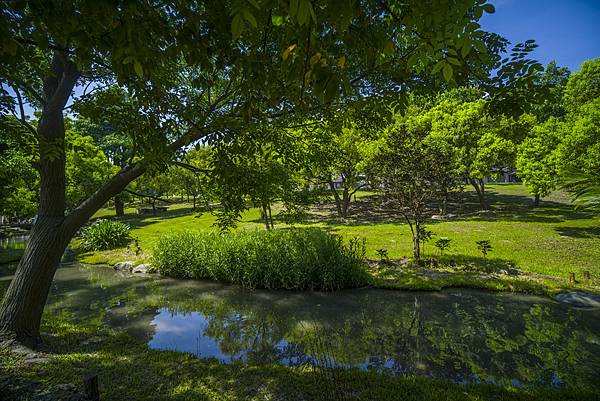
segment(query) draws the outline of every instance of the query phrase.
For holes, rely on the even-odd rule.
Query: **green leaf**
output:
[[[449,63],[459,66],[462,64],[455,58],[453,57],[448,57],[447,59]]]
[[[257,22],[254,16],[248,9],[244,9],[243,12],[245,18],[250,24],[253,28],[257,28]]]
[[[487,53],[487,49],[484,43],[480,40],[477,40],[473,43],[477,50],[482,53]]]
[[[243,31],[244,27],[244,23],[242,17],[238,14],[236,15],[235,15],[232,21],[231,30],[232,36],[234,40],[238,39],[241,35]]]
[[[311,6],[310,2],[305,0],[301,0],[299,3],[296,17],[299,25],[303,26],[307,24],[309,21],[311,12],[310,12],[309,8],[311,8]]]
[[[417,61],[418,54],[416,53],[414,53],[408,58],[407,63],[407,67],[409,67],[409,68],[415,65]]]
[[[136,60],[134,63],[134,69],[139,78],[143,78],[143,69],[141,64]]]
[[[462,58],[464,58],[470,53],[471,49],[471,44],[470,40],[467,40],[463,45],[463,46],[461,49],[461,54]]]
[[[444,79],[448,82],[452,79],[453,73],[453,69],[451,65],[447,63],[446,63],[443,68],[442,72],[443,72]]]
[[[284,17],[280,15],[273,15],[271,19],[272,19],[272,24],[275,26],[281,26],[284,22]]]
[[[444,60],[440,60],[440,61],[436,63],[432,70],[432,74],[436,74],[438,72],[444,67],[446,63]]]
[[[315,25],[317,24],[317,20],[316,15],[315,13],[311,2],[308,2],[308,6],[309,8],[310,14]]]
[[[297,14],[298,10],[299,0],[290,0],[289,12],[289,16],[293,18]]]
[[[490,5],[489,3],[482,6],[483,10],[484,10],[488,13],[491,14],[495,13],[495,8],[491,3]]]

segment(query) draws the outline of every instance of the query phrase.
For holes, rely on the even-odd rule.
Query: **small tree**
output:
[[[434,246],[439,249],[440,253],[440,256],[442,256],[445,250],[449,249],[452,240],[446,237],[440,237],[435,243],[434,241]]]
[[[484,100],[466,102],[443,98],[436,106],[429,111],[432,122],[432,137],[438,141],[445,142],[452,148],[452,153],[455,157],[459,170],[468,183],[472,185],[477,194],[481,209],[488,209],[485,194],[485,179],[491,176],[496,168],[512,164],[514,156],[514,143],[508,137],[513,136],[517,124],[511,119],[501,118],[491,115],[488,111],[488,103]]]
[[[420,227],[420,231],[421,231],[419,235],[421,242],[421,249],[423,256],[425,253],[425,243],[430,241],[435,234],[430,230],[428,230],[425,226],[421,225]]]
[[[476,242],[477,247],[480,251],[482,254],[484,258],[486,258],[488,253],[492,250],[492,246],[489,240],[482,240]]]
[[[386,264],[388,264],[390,261],[389,255],[387,249],[381,248],[382,249],[377,249],[376,251],[380,259],[381,263]]]
[[[418,264],[421,256],[422,237],[425,233],[423,225],[428,208],[432,201],[440,198],[441,188],[445,186],[454,169],[453,158],[442,149],[427,139],[431,124],[417,113],[406,112],[406,117],[398,118],[396,122],[386,130],[387,142],[380,150],[379,154],[373,158],[373,162],[369,168],[369,176],[375,188],[382,188],[385,197],[389,203],[396,207],[409,226],[411,232],[413,244],[413,256]]]

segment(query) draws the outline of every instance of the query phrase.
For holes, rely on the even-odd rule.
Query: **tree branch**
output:
[[[127,189],[125,189],[124,192],[127,192],[132,194],[136,196],[145,197],[160,201],[167,203],[172,203],[170,200],[155,196],[149,194],[145,194],[134,191]]]
[[[69,232],[74,233],[101,207],[112,197],[122,192],[131,181],[144,173],[147,167],[139,165],[132,165],[124,168],[120,171],[103,185],[93,194],[67,215],[64,220],[63,224]]]
[[[213,170],[199,168],[195,166],[185,163],[177,161],[173,163],[178,166],[193,172],[196,173],[203,173],[207,175],[209,175],[214,172],[213,171]]]
[[[17,87],[11,86],[17,97],[18,104],[19,108],[20,116],[19,118],[11,109],[12,115],[23,125],[35,136],[37,136],[37,132],[35,128],[30,124],[27,121],[25,117],[24,106],[22,98],[18,89]]]

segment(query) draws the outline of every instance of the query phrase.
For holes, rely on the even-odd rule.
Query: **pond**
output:
[[[101,267],[87,267],[72,263],[63,265],[56,274],[47,308],[48,313],[69,313],[74,320],[99,319],[108,325],[126,330],[151,348],[173,350],[192,353],[202,358],[215,358],[224,363],[305,365],[353,367],[397,375],[418,375],[445,379],[455,382],[490,382],[521,386],[540,385],[595,386],[600,378],[600,310],[577,310],[543,297],[512,294],[499,294],[460,289],[437,292],[413,292],[360,289],[329,293],[246,290],[242,288],[201,281],[185,281],[154,277],[142,277]],[[12,267],[4,265],[0,267],[0,286],[8,286]]]

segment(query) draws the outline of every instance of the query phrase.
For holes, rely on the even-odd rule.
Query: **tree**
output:
[[[564,93],[570,74],[570,70],[565,67],[559,67],[555,61],[551,61],[546,67],[544,71],[537,73],[535,81],[536,88],[540,93],[540,101],[532,105],[532,112],[536,117],[539,122],[543,123],[552,117],[559,118],[563,118],[566,113],[563,101]]]
[[[65,140],[66,144],[65,148],[66,156],[65,170],[66,192],[66,204],[69,209],[77,206],[84,200],[90,196],[107,180],[118,170],[108,160],[105,154],[95,144],[92,137],[81,135],[73,130],[67,130],[65,134]]]
[[[35,154],[39,145],[37,138],[28,131],[20,129],[17,121],[5,121],[4,127],[6,140],[6,151],[3,158],[1,170],[5,177],[7,191],[3,197],[4,201],[3,214],[19,217],[32,217],[37,209],[39,174],[35,167],[38,161]],[[66,187],[66,204],[69,209],[78,205],[81,201],[95,192],[105,180],[109,178],[114,172],[114,166],[109,162],[104,154],[94,143],[92,137],[80,135],[76,130],[70,128],[65,135],[66,167],[65,171]],[[35,126],[35,120],[28,123]]]
[[[573,74],[569,80],[565,94],[565,104],[569,113],[565,120],[565,134],[557,150],[559,162],[559,175],[566,177],[579,175],[580,173],[593,175],[600,170],[600,58],[585,61],[579,71]]]
[[[37,220],[25,252],[0,308],[0,332],[30,344],[38,339],[41,316],[53,276],[63,252],[73,235],[99,208],[152,166],[171,161],[176,151],[199,140],[223,141],[250,123],[296,117],[302,120],[361,88],[359,94],[398,91],[413,73],[439,76],[453,83],[454,71],[465,56],[491,63],[478,21],[484,11],[493,12],[492,5],[464,0],[454,0],[435,7],[423,7],[421,2],[326,1],[320,8],[305,0],[290,2],[278,0],[259,2],[232,1],[184,2],[122,2],[115,5],[87,0],[78,2],[42,3],[11,2],[4,5],[5,12],[0,15],[0,74],[2,109],[20,114],[19,121],[39,138],[40,201]],[[133,137],[128,164],[104,183],[96,192],[66,214],[64,110],[94,93],[104,91],[107,85],[118,86],[131,100],[133,114],[145,125]],[[23,103],[28,102],[40,112],[39,124],[33,126],[24,118]],[[95,115],[117,113],[105,104]],[[76,87],[92,89],[79,96]]]
[[[292,133],[285,130],[273,130],[266,127],[258,127],[257,129],[238,135],[233,141],[219,145],[215,150],[213,161],[212,174],[213,186],[216,190],[217,196],[224,209],[216,211],[220,228],[227,229],[235,224],[239,217],[242,210],[247,208],[246,203],[247,199],[255,206],[261,209],[261,217],[267,230],[274,229],[274,222],[272,214],[272,204],[280,200],[289,200],[289,194],[298,190],[299,186],[295,172],[300,164],[295,160],[296,152],[294,147],[296,141]]]
[[[529,190],[534,196],[534,205],[538,206],[541,197],[549,195],[551,191],[555,189],[557,183],[558,167],[558,158],[557,149],[564,134],[564,124],[559,121],[555,118],[551,118],[546,122],[534,127],[531,131],[530,135],[518,146],[518,155],[516,161],[516,167],[519,175]]]
[[[364,169],[370,157],[375,146],[376,138],[371,138],[367,132],[359,130],[353,123],[347,126],[337,127],[333,124],[327,124],[319,129],[325,132],[310,144],[311,174],[319,184],[325,183],[334,199],[337,213],[339,217],[347,217],[352,197],[357,191],[366,186],[366,181],[364,175]]]
[[[564,104],[567,111],[572,114],[577,112],[582,106],[590,101],[600,97],[600,58],[595,58],[582,63],[580,70],[572,74],[568,81],[564,94]]]
[[[494,116],[488,112],[485,100],[462,102],[450,99],[444,99],[431,109],[432,129],[432,136],[440,141],[444,141],[453,147],[453,152],[460,165],[459,170],[476,191],[481,207],[485,211],[488,207],[485,197],[485,180],[500,168],[512,164],[514,145],[512,141],[505,138],[514,132],[513,120],[498,116]]]
[[[4,117],[0,121],[0,215],[20,219],[33,217],[36,211],[38,199],[38,184],[39,180],[37,172],[34,167],[35,163],[35,141],[30,132],[26,130],[12,117]]]
[[[528,137],[520,144],[517,165],[520,175],[535,197],[535,203],[538,204],[540,196],[545,196],[558,185],[572,193],[578,202],[593,204],[596,172],[600,170],[600,59],[593,59],[583,63],[580,71],[573,74],[565,85],[563,81],[564,77],[560,77],[558,86],[566,86],[563,102],[566,113],[562,119],[551,117],[546,121],[534,127]]]
[[[187,152],[173,173],[173,177],[174,185],[184,190],[187,196],[192,196],[193,204],[193,208],[196,209],[198,197],[202,198],[206,209],[209,209],[209,202],[214,193],[210,176],[210,171],[213,149],[208,146],[199,146]]]
[[[369,176],[375,187],[382,188],[385,198],[394,205],[410,227],[413,244],[413,255],[417,264],[420,262],[422,236],[424,231],[423,223],[426,217],[426,213],[433,201],[440,200],[444,193],[448,182],[455,172],[453,156],[447,152],[447,148],[440,147],[438,142],[429,136],[431,129],[431,122],[426,115],[419,114],[414,108],[409,108],[405,117],[399,118],[386,132],[387,142],[380,150],[380,154],[374,157],[373,162],[369,169]]]

